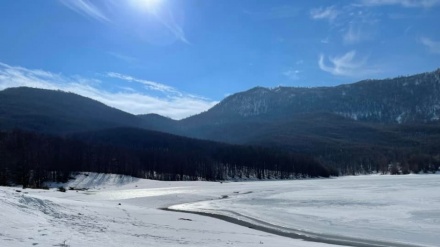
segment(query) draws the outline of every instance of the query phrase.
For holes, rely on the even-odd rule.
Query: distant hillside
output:
[[[144,128],[152,130],[164,131],[168,132],[175,133],[179,131],[179,122],[170,118],[165,117],[157,114],[146,114],[142,115],[138,115],[137,114],[138,118],[142,119],[143,125]]]
[[[12,88],[0,91],[0,129],[8,129],[17,128],[50,133],[70,133],[72,132],[125,126],[138,127],[142,127],[142,121],[135,116],[127,113],[107,106],[97,101],[71,93],[65,92],[30,88],[20,87],[22,88]]]
[[[440,69],[433,72],[404,77],[380,80],[367,80],[356,83],[332,87],[306,88],[281,87],[273,89],[259,87],[230,96],[206,112],[180,121],[181,128],[176,133],[198,138],[242,144],[254,144],[266,146],[273,146],[291,151],[308,153],[349,173],[359,169],[369,171],[383,169],[392,162],[407,162],[411,155],[423,154],[440,160],[439,150],[436,146],[435,138],[440,138]],[[424,134],[426,129],[431,129],[430,134]],[[177,131],[171,128],[170,132]]]
[[[134,127],[175,134],[188,137],[241,145],[254,145],[272,148],[298,154],[304,154],[313,156],[324,164],[337,168],[343,174],[366,173],[379,171],[384,172],[389,171],[390,164],[411,167],[411,171],[433,171],[432,165],[440,161],[440,70],[428,73],[382,80],[367,80],[355,83],[333,87],[304,88],[282,87],[271,89],[259,87],[229,96],[214,107],[203,113],[178,121],[154,114],[136,116],[115,109],[93,100],[70,93],[46,90],[26,88],[8,89],[0,92],[0,129],[11,129],[16,128],[34,131],[61,134],[103,130],[116,127]]]
[[[301,88],[283,87],[272,89],[258,87],[245,92],[238,93],[228,97],[206,112],[197,115],[178,122],[180,128],[157,127],[157,130],[176,133],[199,138],[236,143],[251,143],[255,142],[264,143],[268,140],[273,141],[277,136],[287,138],[277,138],[277,143],[281,145],[301,147],[305,142],[295,142],[295,136],[300,136],[313,138],[332,138],[336,140],[349,142],[356,141],[366,144],[374,144],[388,145],[395,144],[397,140],[404,143],[405,137],[400,133],[392,133],[391,129],[397,126],[405,126],[430,124],[435,126],[439,125],[440,107],[440,70],[412,76],[381,80],[369,80],[335,87]]]
[[[440,120],[440,69],[433,72],[404,77],[380,80],[369,80],[333,87],[304,88],[282,87],[271,89],[258,87],[245,92],[235,94],[225,99],[208,111],[184,120],[183,122],[201,125],[208,123],[218,124],[248,120],[265,121],[276,121],[294,118],[299,114],[322,112],[332,113],[356,120],[361,121],[384,123],[424,123]]]

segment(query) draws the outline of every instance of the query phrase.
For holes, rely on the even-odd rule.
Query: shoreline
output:
[[[186,213],[210,217],[228,222],[234,224],[264,232],[284,237],[295,239],[299,239],[305,241],[344,246],[359,247],[423,247],[420,245],[414,245],[402,243],[397,243],[382,241],[370,240],[348,237],[325,234],[319,234],[288,228],[278,226],[242,215],[232,212],[238,216],[245,218],[260,224],[255,224],[251,222],[228,216],[213,213],[190,211],[173,209],[167,208],[158,208],[161,210],[173,212]]]

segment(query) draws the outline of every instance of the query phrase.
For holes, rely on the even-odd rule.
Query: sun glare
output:
[[[150,11],[155,10],[159,7],[163,0],[136,0],[138,7],[143,8]]]

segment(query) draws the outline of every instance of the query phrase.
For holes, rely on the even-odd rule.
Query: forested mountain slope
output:
[[[428,73],[382,80],[369,80],[333,87],[307,88],[280,87],[272,89],[258,87],[248,91],[231,95],[206,112],[178,121],[155,114],[139,115],[137,116],[114,109],[91,99],[65,92],[25,88],[8,89],[0,92],[0,129],[9,130],[14,128],[46,133],[60,134],[64,135],[87,131],[95,132],[117,127],[133,127],[165,132],[188,137],[216,141],[233,144],[262,146],[297,154],[311,155],[327,166],[336,168],[343,174],[379,172],[389,172],[391,163],[403,168],[399,172],[416,171],[436,171],[435,166],[440,160],[440,70]]]
[[[55,133],[68,133],[80,131],[91,130],[124,126],[137,127],[142,127],[142,120],[131,114],[112,108],[94,100],[71,93],[56,91],[22,87],[18,88],[10,88],[0,92],[0,129],[10,129],[17,128],[40,132]]]
[[[272,89],[257,87],[245,92],[235,94],[228,97],[208,111],[184,120],[181,122],[197,125],[203,125],[209,123],[219,124],[249,120],[258,121],[277,121],[288,120],[300,114],[322,112],[332,113],[356,120],[361,121],[383,123],[423,123],[436,121],[440,120],[440,69],[433,72],[404,77],[380,80],[367,80],[351,84],[347,84],[333,87],[302,88],[288,87],[280,87]]]

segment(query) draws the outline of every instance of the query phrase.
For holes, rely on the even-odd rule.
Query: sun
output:
[[[155,10],[160,6],[163,1],[164,0],[135,0],[136,4],[139,8],[145,9],[150,11],[154,11]]]

